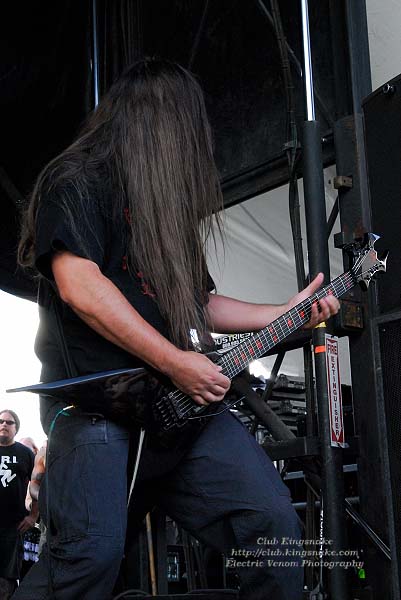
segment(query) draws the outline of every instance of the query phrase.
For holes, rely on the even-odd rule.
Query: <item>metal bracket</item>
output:
[[[364,328],[364,319],[363,306],[361,302],[348,300],[349,299],[344,299],[341,301],[341,305],[338,318],[339,328],[344,332],[360,330]]]
[[[333,185],[335,189],[351,189],[353,186],[353,180],[352,176],[351,176],[338,175],[333,177]]]
[[[342,231],[340,232],[335,234],[334,237],[334,247],[342,249],[349,245],[353,244],[355,241],[355,235],[351,232],[346,232]]]

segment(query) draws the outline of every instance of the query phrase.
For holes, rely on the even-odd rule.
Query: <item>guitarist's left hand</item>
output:
[[[312,306],[310,321],[304,326],[304,329],[310,329],[325,321],[338,312],[340,307],[340,304],[336,296],[329,295],[319,301],[319,306],[316,301]],[[287,310],[289,310],[315,293],[320,288],[323,283],[324,277],[322,273],[319,273],[307,287],[290,299],[287,306]]]
[[[257,304],[245,302],[216,294],[209,294],[209,301],[205,308],[207,322],[212,331],[223,333],[258,331],[316,292],[321,286],[323,282],[323,274],[319,273],[311,283],[303,290],[290,299],[287,303],[278,305],[268,304]],[[319,307],[316,302],[312,307],[311,317],[305,328],[312,328],[337,313],[340,305],[337,299],[333,296],[329,296],[319,301]]]

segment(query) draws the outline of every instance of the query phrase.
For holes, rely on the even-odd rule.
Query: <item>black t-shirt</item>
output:
[[[125,209],[117,219],[112,219],[110,213],[113,208],[113,194],[108,180],[99,178],[82,197],[72,185],[60,186],[47,195],[42,196],[37,220],[36,239],[36,267],[43,276],[39,288],[39,303],[40,325],[35,345],[36,352],[42,363],[42,382],[62,379],[67,376],[56,325],[54,312],[51,308],[51,302],[57,302],[65,339],[76,375],[80,375],[119,368],[142,366],[135,357],[108,341],[83,322],[56,294],[51,267],[52,256],[56,250],[66,249],[78,256],[89,259],[97,264],[103,274],[112,281],[141,316],[164,336],[168,338],[167,324],[161,315],[154,296],[141,272],[133,273],[128,269],[127,261],[128,213]],[[41,401],[41,413],[43,428],[47,431],[58,406],[49,398]],[[70,219],[62,207],[66,196],[72,215]],[[210,278],[209,291],[215,286]]]
[[[86,198],[81,199],[75,191],[68,187],[55,190],[52,194],[42,197],[37,223],[36,254],[36,265],[39,271],[48,280],[40,285],[39,301],[41,324],[35,346],[36,352],[43,365],[42,379],[46,381],[66,375],[53,322],[49,321],[52,274],[51,267],[51,257],[56,250],[66,249],[76,255],[89,259],[97,264],[104,275],[111,280],[143,318],[164,335],[168,336],[166,324],[153,297],[140,273],[131,274],[127,266],[125,239],[128,225],[125,215],[114,225],[109,213],[112,200],[111,194],[106,183],[101,187],[90,189]],[[108,341],[88,326],[65,304],[59,301],[59,306],[65,338],[78,375],[105,370],[135,366],[135,360],[133,356]],[[61,206],[60,197],[67,194],[74,219],[71,223]]]
[[[18,442],[16,442],[9,446],[0,446],[0,527],[5,527],[17,524],[26,516],[27,512],[25,506],[25,501],[27,488],[34,465],[34,455],[31,450]]]

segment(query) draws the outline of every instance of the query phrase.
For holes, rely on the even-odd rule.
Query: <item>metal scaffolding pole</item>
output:
[[[334,565],[339,561],[340,551],[345,549],[346,544],[343,475],[342,474],[342,448],[331,447],[326,368],[326,355],[324,351],[326,328],[325,324],[314,329],[312,339],[314,350],[314,358],[318,412],[319,434],[321,445],[322,469],[322,504],[324,508],[323,521],[323,536],[330,544],[331,557],[323,556],[324,563],[334,563],[333,568],[328,568],[328,591],[331,600],[347,600],[349,596],[347,591],[346,570]],[[304,78],[307,120],[304,122],[302,147],[303,155],[303,172],[309,269],[311,279],[319,272],[324,272],[326,285],[330,279],[329,259],[327,240],[327,230],[320,123],[316,120],[314,102],[312,64],[310,42],[310,36],[307,0],[301,0],[304,61]]]
[[[97,0],[92,0],[92,66],[93,88],[93,100],[94,108],[96,108],[98,104],[99,100],[99,58],[98,35],[98,30],[97,7]]]

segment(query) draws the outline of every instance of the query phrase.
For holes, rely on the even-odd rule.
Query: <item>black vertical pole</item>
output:
[[[324,564],[331,563],[328,574],[330,600],[347,600],[348,596],[346,574],[346,570],[336,565],[341,559],[340,551],[345,550],[345,518],[342,461],[342,449],[331,446],[326,367],[325,339],[326,325],[314,329],[312,339],[314,350],[314,357],[319,429],[322,463],[322,495],[324,511],[324,535],[326,542],[324,549],[330,551],[330,556],[323,555]],[[324,272],[325,283],[329,283],[330,275],[327,236],[327,227],[323,171],[322,148],[320,124],[315,117],[313,94],[313,82],[309,35],[308,8],[308,0],[301,0],[304,55],[304,72],[307,114],[307,119],[304,123],[302,147],[303,155],[303,173],[309,268],[311,279],[319,272]]]

